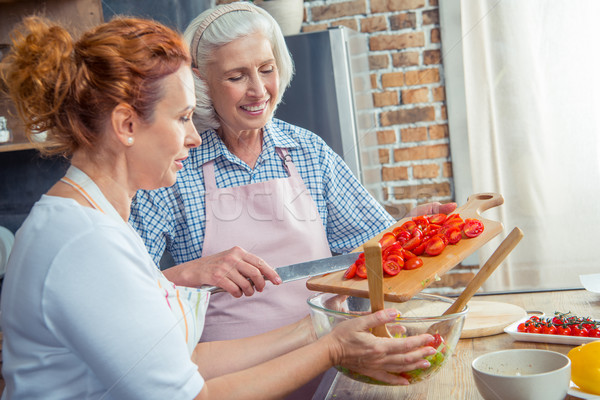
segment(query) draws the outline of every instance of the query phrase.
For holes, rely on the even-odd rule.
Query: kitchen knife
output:
[[[360,253],[356,252],[334,256],[316,260],[279,267],[275,269],[284,283],[338,271],[346,269],[356,261]],[[224,292],[223,289],[217,286],[202,285],[200,289],[213,293]]]

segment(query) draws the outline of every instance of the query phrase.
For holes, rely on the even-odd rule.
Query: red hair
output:
[[[116,18],[87,32],[75,43],[66,30],[39,17],[28,17],[12,34],[12,50],[3,61],[2,78],[4,85],[15,104],[28,136],[34,133],[47,132],[47,139],[40,150],[46,154],[62,154],[69,157],[77,148],[91,149],[97,144],[112,111],[119,104],[128,104],[143,120],[151,122],[157,102],[163,97],[162,78],[177,71],[183,63],[190,64],[190,56],[186,45],[179,34],[155,21],[135,18]]]

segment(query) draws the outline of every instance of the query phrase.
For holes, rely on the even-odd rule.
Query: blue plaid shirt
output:
[[[326,232],[330,248],[333,253],[345,253],[362,244],[375,235],[396,222],[359,182],[344,162],[320,137],[309,131],[279,120],[274,119],[265,126],[262,151],[253,169],[230,152],[214,130],[203,131],[201,146],[191,150],[183,170],[179,172],[175,186],[151,191],[138,191],[132,205],[130,222],[142,237],[151,255],[158,264],[165,249],[169,252],[177,264],[201,257],[205,231],[205,192],[202,165],[211,160],[215,161],[215,180],[218,188],[238,186],[280,178],[289,177],[275,147],[286,148],[297,169],[316,204]]]

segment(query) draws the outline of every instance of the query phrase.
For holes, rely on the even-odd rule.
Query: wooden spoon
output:
[[[498,247],[474,277],[468,284],[461,294],[455,301],[442,315],[446,315],[458,312],[464,308],[464,307],[476,292],[515,247],[523,237],[523,232],[516,226]]]
[[[371,307],[371,312],[375,312],[384,309],[383,275],[382,256],[382,250],[378,238],[370,239],[364,246],[365,263],[367,274],[369,296]],[[392,338],[385,324],[373,328],[372,332],[375,336]]]

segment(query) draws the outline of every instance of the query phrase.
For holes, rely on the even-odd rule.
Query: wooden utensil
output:
[[[422,257],[424,265],[418,269],[410,270],[403,270],[394,277],[384,277],[384,299],[388,301],[406,301],[435,281],[438,276],[446,272],[455,266],[502,231],[502,223],[480,217],[480,213],[490,208],[503,204],[504,200],[500,194],[492,193],[480,193],[469,197],[466,203],[454,211],[464,218],[478,218],[484,225],[484,232],[476,238],[464,239],[455,245],[450,245],[439,255],[435,257]],[[335,293],[366,298],[369,297],[368,282],[359,278],[347,279],[343,277],[344,271],[338,272],[311,278],[307,282],[308,289],[316,291]],[[391,232],[395,227],[399,227],[411,217],[407,217],[399,221],[394,225],[374,237],[378,241],[385,232]],[[353,251],[364,251],[362,246]]]
[[[449,308],[445,311],[443,315],[451,314],[462,310],[476,292],[521,240],[523,236],[523,232],[517,227],[515,227],[508,236],[507,236],[473,278],[468,284],[461,294]]]
[[[384,309],[383,275],[381,246],[377,239],[372,239],[364,244],[365,260],[365,264],[367,272],[367,277],[370,303],[371,305],[371,312],[375,312]],[[385,324],[372,328],[372,332],[375,336],[384,337],[391,337],[391,336]]]

